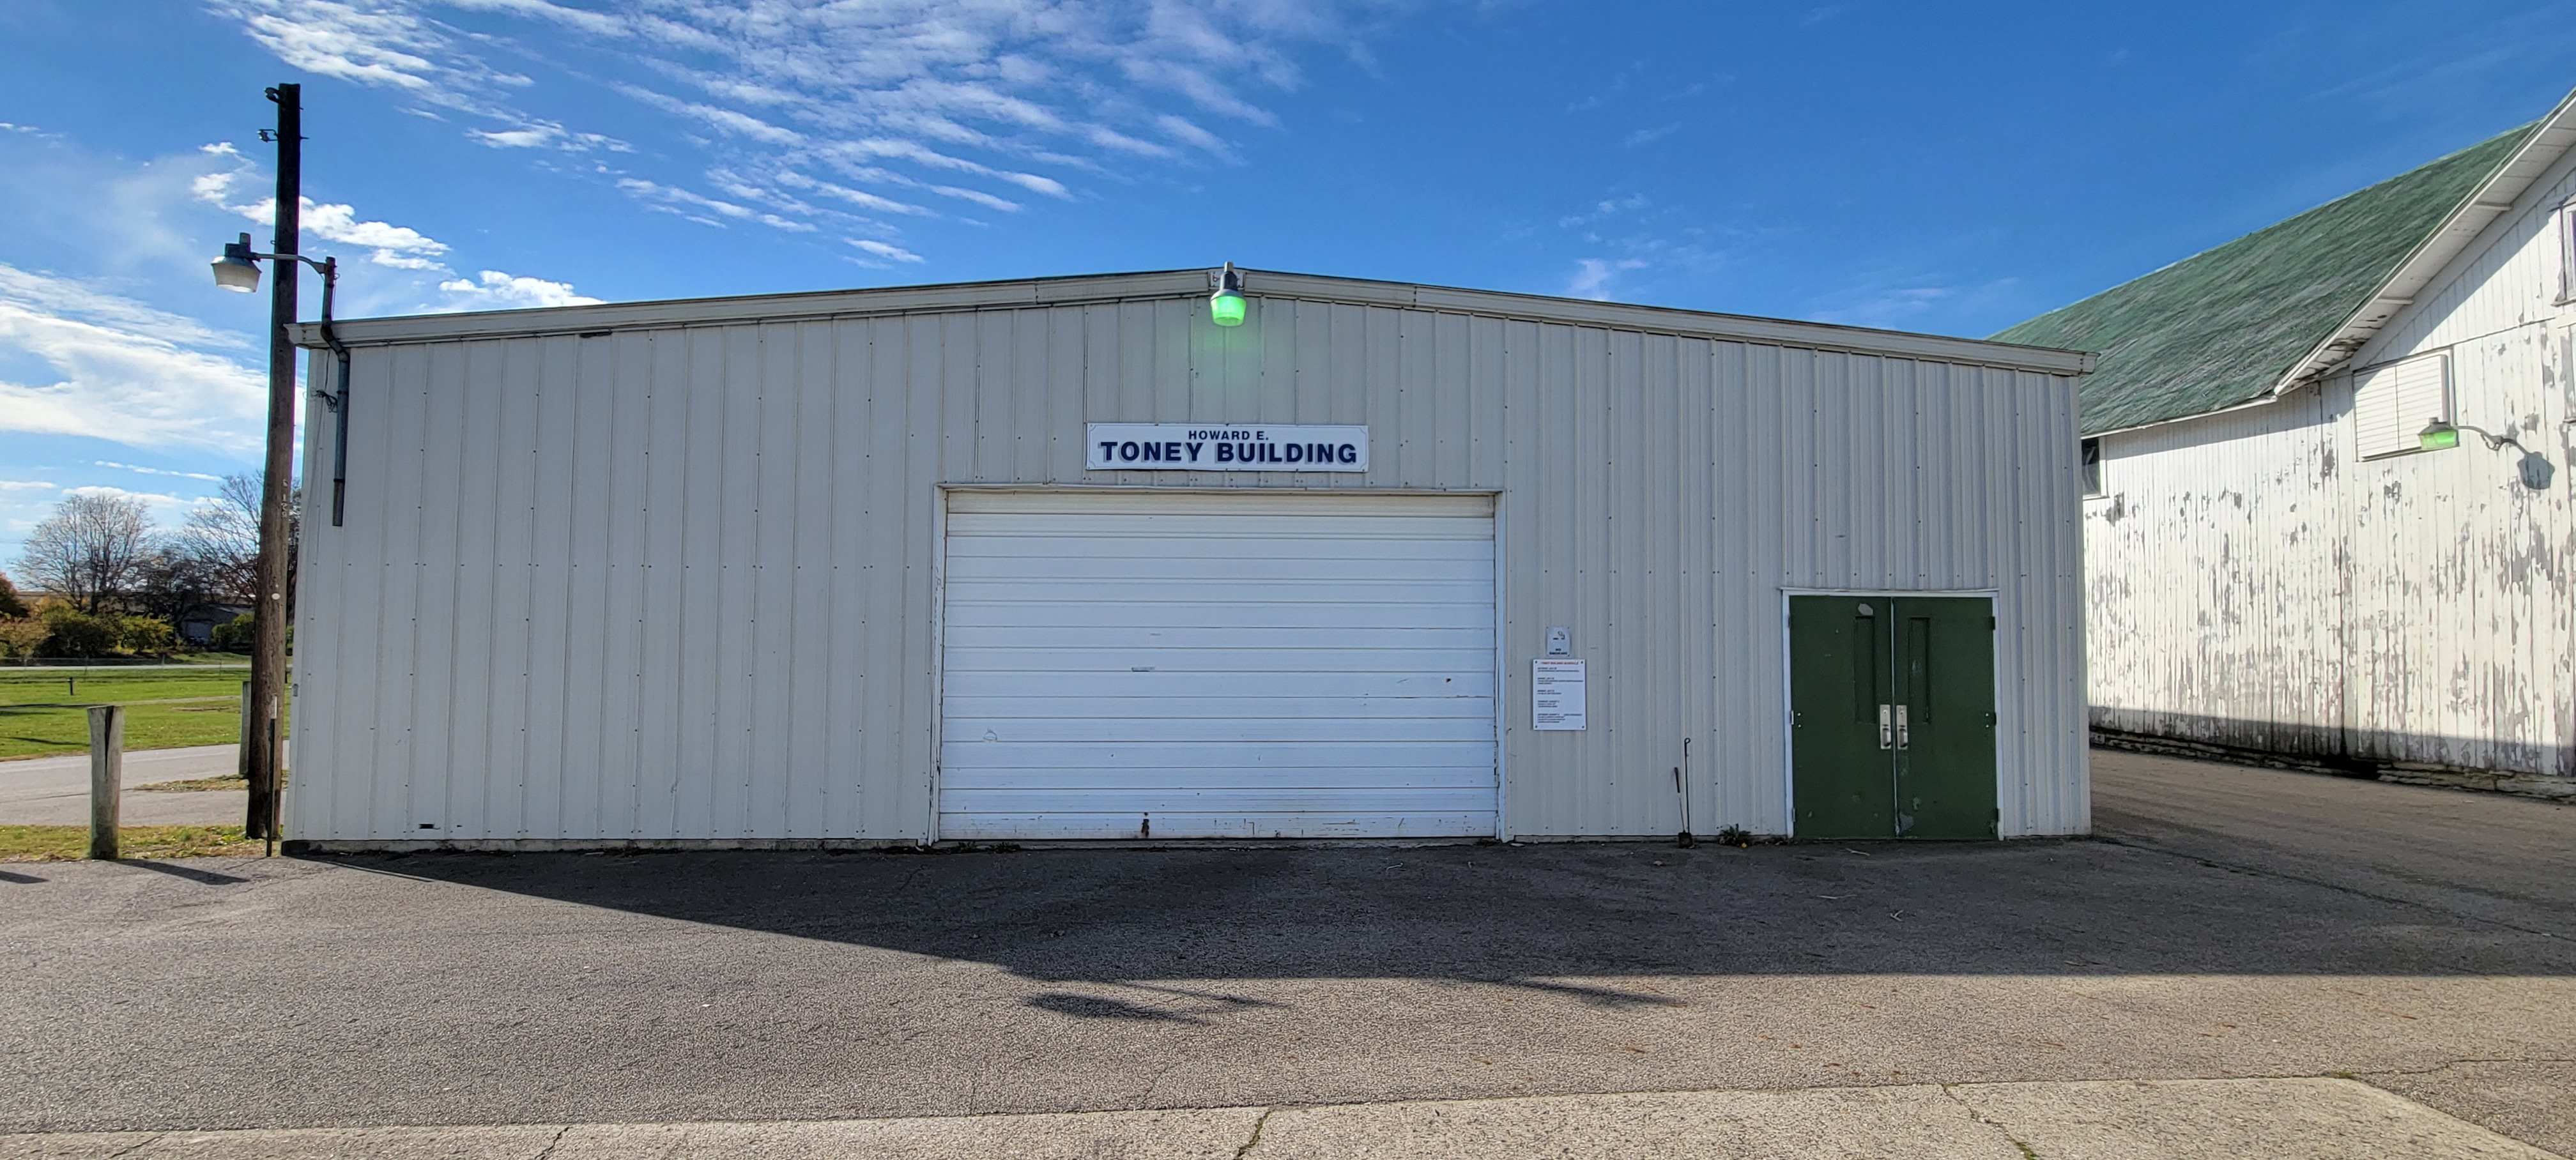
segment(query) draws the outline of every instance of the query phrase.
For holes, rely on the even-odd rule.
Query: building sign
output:
[[[1543,731],[1580,731],[1586,729],[1585,661],[1578,659],[1535,659],[1533,663],[1533,729]]]
[[[1095,423],[1087,425],[1087,470],[1292,471],[1365,472],[1368,467],[1368,430],[1366,426],[1321,426]]]

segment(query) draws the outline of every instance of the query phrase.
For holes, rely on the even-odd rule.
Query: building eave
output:
[[[2083,433],[2082,439],[2090,440],[2132,434],[2137,432],[2223,417],[2272,405],[2286,397],[2287,392],[2270,392],[2250,399],[2218,408],[2100,431]]]
[[[2465,197],[2342,324],[2279,377],[2271,390],[2275,397],[2307,384],[2343,366],[2348,360],[2417,299],[2452,262],[2468,250],[2487,229],[2517,206],[2520,199],[2576,145],[2576,92],[2571,92],[2511,155]]]
[[[767,321],[790,321],[1204,297],[1209,292],[1205,270],[1190,270],[627,303],[337,321],[334,328],[343,344],[355,347]],[[1247,294],[1256,299],[1297,300],[1408,308],[1967,364],[2055,375],[2079,375],[2093,370],[2096,355],[2088,352],[1831,324],[1522,294],[1247,269]],[[324,347],[318,323],[298,323],[291,332],[297,346]]]

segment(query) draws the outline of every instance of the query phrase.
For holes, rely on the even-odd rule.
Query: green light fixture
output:
[[[1209,300],[1212,320],[1220,327],[1234,327],[1243,324],[1246,314],[1246,300],[1243,294],[1241,274],[1228,261],[1220,271],[1212,271],[1210,275],[1214,290]]]
[[[2496,434],[2472,425],[2458,424],[2436,418],[2419,432],[2419,447],[2423,450],[2439,450],[2459,447],[2461,432],[2465,430],[2478,436],[2490,451],[2499,451],[2509,446],[2522,453],[2517,465],[2521,484],[2532,491],[2548,491],[2557,468],[2544,456],[2523,446],[2511,434]]]

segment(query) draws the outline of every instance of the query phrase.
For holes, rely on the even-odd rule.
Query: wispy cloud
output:
[[[420,306],[428,310],[492,309],[589,303],[601,300],[576,294],[569,284],[485,269],[472,278],[463,277],[443,261],[451,247],[414,228],[362,217],[351,204],[321,203],[305,197],[300,218],[301,227],[324,241],[370,250],[372,264],[436,278],[435,288],[447,297]],[[202,148],[205,155],[238,161],[236,167],[195,177],[190,190],[196,199],[263,226],[273,225],[276,205],[274,196],[236,204],[232,200],[234,187],[255,174],[233,146],[219,142]],[[728,208],[751,220],[765,220],[791,230],[809,230],[814,227],[734,206]],[[699,198],[711,205],[725,204]]]
[[[1887,328],[1940,330],[1942,321],[1991,309],[1993,303],[2014,293],[2019,280],[2004,278],[1961,285],[1938,272],[1909,272],[1885,271],[1871,276],[1849,288],[1826,297],[1806,314],[1815,320],[1850,325]]]
[[[315,75],[397,90],[424,106],[485,123],[468,129],[488,144],[551,144],[578,149],[592,148],[604,140],[519,111],[506,97],[528,85],[528,78],[492,66],[468,47],[473,42],[450,26],[427,15],[426,4],[402,0],[213,0],[212,11],[235,20],[252,40],[289,65]],[[553,16],[555,25],[606,34],[616,22],[603,16],[532,0],[469,1],[462,6]]]
[[[169,470],[140,465],[101,460],[93,461],[96,466],[123,470],[143,474],[192,479],[210,482],[221,482],[222,476],[210,474]]]
[[[449,6],[462,9],[501,12],[542,19],[594,35],[615,38],[627,36],[630,30],[627,22],[611,15],[553,3],[548,0],[442,0]]]
[[[851,245],[867,253],[877,257],[905,263],[920,263],[924,261],[920,256],[902,248],[888,243],[873,240],[857,239],[845,239]]]
[[[1673,133],[1682,127],[1679,123],[1670,123],[1665,125],[1649,128],[1642,128],[1631,132],[1622,139],[1623,146],[1634,148],[1651,143]]]
[[[232,356],[247,345],[239,339],[70,278],[0,264],[0,350],[16,352],[47,369],[49,382],[0,378],[0,430],[46,435],[75,435],[146,448],[192,445],[239,452],[253,447],[266,396],[265,376]]]
[[[1602,199],[1595,203],[1589,210],[1559,218],[1557,224],[1564,229],[1594,224],[1619,215],[1644,209],[1652,203],[1644,194],[1631,194],[1624,197]]]
[[[1243,147],[1209,124],[1277,128],[1280,118],[1264,103],[1305,84],[1295,53],[1321,45],[1366,62],[1365,43],[1385,15],[1423,0],[1263,0],[1251,4],[1195,5],[1168,0],[910,0],[887,4],[793,0],[749,6],[717,0],[612,0],[579,6],[556,0],[210,0],[257,43],[288,63],[314,73],[399,92],[425,113],[462,120],[460,132],[497,149],[625,151],[624,142],[573,127],[561,80],[597,85],[684,123],[715,165],[762,175],[763,186],[826,194],[831,202],[759,211],[837,231],[842,205],[877,213],[925,213],[906,190],[1011,213],[1023,196],[1077,199],[1076,180],[1148,161],[1171,164],[1241,163]],[[656,160],[630,151],[603,176],[650,205],[716,224],[743,220],[744,203],[690,192],[691,178],[658,170]],[[563,53],[597,50],[634,63],[637,78],[600,81],[598,71],[563,64]]]
[[[875,212],[906,215],[924,215],[930,212],[923,207],[816,178],[788,168],[775,174],[774,179],[781,185],[838,199],[860,208]]]
[[[300,227],[327,241],[368,249],[375,264],[405,270],[442,270],[438,259],[449,247],[413,229],[379,221],[362,220],[350,204],[319,203],[309,197],[301,199]],[[273,196],[237,204],[230,202],[235,185],[246,174],[246,168],[204,174],[195,179],[191,188],[199,200],[232,212],[257,225],[274,226],[278,204]],[[206,147],[210,153],[238,156],[227,142]]]
[[[598,304],[602,299],[577,294],[569,283],[512,275],[501,271],[482,270],[475,279],[459,278],[439,283],[438,289],[450,296],[449,309],[487,310]]]
[[[1614,260],[1587,258],[1578,260],[1576,271],[1565,291],[1568,296],[1596,300],[1610,299],[1613,280],[1621,273],[1645,268],[1649,264],[1639,259]]]
[[[806,140],[805,135],[741,112],[699,102],[687,101],[635,85],[619,84],[613,86],[617,91],[654,107],[712,127],[722,132],[776,145],[798,145]]]
[[[86,485],[66,489],[64,496],[102,495],[139,501],[146,507],[148,515],[157,523],[175,523],[185,518],[188,512],[209,502],[209,496],[185,496],[164,492],[137,491],[108,485]]]
[[[1233,148],[1217,135],[1180,116],[1167,114],[1157,118],[1157,127],[1174,139],[1199,149],[1218,159],[1231,163],[1240,160]]]
[[[658,209],[679,214],[691,220],[720,228],[729,220],[760,223],[791,232],[811,232],[818,228],[810,223],[795,220],[740,204],[710,197],[685,188],[670,186],[638,178],[626,178],[618,181],[618,188]]]

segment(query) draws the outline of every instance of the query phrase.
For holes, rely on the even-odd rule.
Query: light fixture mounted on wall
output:
[[[1212,319],[1219,327],[1232,327],[1241,325],[1245,319],[1247,303],[1244,296],[1241,273],[1228,262],[1219,270],[1210,272],[1211,284],[1214,288],[1209,301]]]
[[[2428,451],[2455,448],[2460,444],[2460,431],[2465,430],[2478,435],[2490,451],[2499,451],[2508,445],[2523,453],[2518,465],[2523,486],[2536,491],[2548,489],[2556,469],[2544,456],[2525,447],[2510,435],[2499,435],[2471,425],[2457,424],[2435,417],[2419,433],[2419,447]]]

